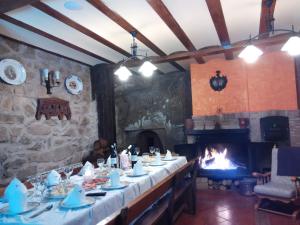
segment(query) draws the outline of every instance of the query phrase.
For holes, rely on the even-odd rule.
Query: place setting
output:
[[[150,166],[162,166],[166,165],[166,162],[163,162],[159,151],[158,149],[155,153],[155,157],[154,161],[150,162],[149,165]]]
[[[34,202],[28,201],[28,192],[26,187],[21,181],[16,178],[14,178],[10,183],[5,190],[3,198],[3,203],[0,207],[0,214],[4,216],[9,216],[9,217],[13,216],[20,215],[30,212],[36,209],[40,206],[40,202]]]
[[[129,184],[129,182],[120,181],[120,172],[119,174],[118,170],[113,169],[110,173],[109,178],[110,176],[110,181],[101,186],[101,189],[104,190],[110,191],[111,190],[115,190],[122,189],[126,188]]]
[[[141,177],[144,176],[149,175],[149,171],[144,169],[143,164],[141,160],[138,160],[134,165],[133,169],[126,173],[126,176],[129,177],[133,178],[137,177]]]
[[[161,158],[162,161],[172,161],[177,160],[177,157],[176,156],[172,156],[172,154],[170,150],[167,150],[167,152],[164,157]]]

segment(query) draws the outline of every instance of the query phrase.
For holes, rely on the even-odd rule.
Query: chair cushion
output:
[[[272,181],[263,185],[256,185],[254,188],[254,192],[258,194],[266,195],[271,196],[285,198],[290,198],[294,197],[296,192],[295,190],[295,186],[293,185],[286,184],[273,182]]]

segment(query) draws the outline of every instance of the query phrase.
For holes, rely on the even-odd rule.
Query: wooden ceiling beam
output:
[[[230,44],[230,40],[226,24],[223,12],[222,7],[220,0],[206,0],[206,3],[207,5],[212,19],[216,30],[220,41],[222,46],[229,46]],[[224,51],[225,57],[226,59],[230,60],[234,58],[233,56],[233,52],[229,49]]]
[[[4,13],[20,8],[25,6],[39,1],[40,0],[0,0],[0,13]]]
[[[32,6],[36,8],[54,18],[82,33],[101,43],[106,46],[125,56],[130,57],[131,55],[130,53],[121,48],[109,41],[97,34],[83,26],[76,22],[72,20],[68,17],[57,11],[46,4],[41,2],[37,2],[32,4]]]
[[[273,19],[275,9],[276,1],[277,0],[271,0],[273,1],[267,0],[262,0],[261,7],[260,23],[259,28],[259,34],[261,35],[260,38],[264,38],[269,37],[269,33],[267,33],[270,29],[269,25],[270,19]],[[269,9],[268,5],[269,3],[271,4]],[[263,33],[265,35],[262,35]]]
[[[93,57],[102,61],[109,63],[113,63],[113,62],[109,60],[94,53],[80,47],[64,40],[36,28],[21,21],[11,17],[4,14],[0,14],[0,18],[8,22],[27,30],[42,36],[71,48],[77,51],[81,52],[85,54]]]
[[[136,38],[148,47],[154,52],[160,56],[166,56],[166,53],[165,53],[145,36],[140,32],[132,25],[121,16],[117,13],[109,8],[107,5],[100,0],[86,0],[97,9],[104,14],[113,21],[120,26],[129,33],[134,31],[138,34],[136,34]],[[185,69],[181,66],[175,62],[169,62],[180,71],[185,71]]]
[[[175,35],[185,47],[188,51],[195,51],[197,50],[182,28],[180,26],[163,2],[160,0],[147,0],[147,1],[154,10],[160,17]],[[196,56],[195,58],[198,63],[205,63],[204,59],[200,56]]]
[[[40,47],[32,44],[27,43],[21,40],[16,39],[16,38],[5,35],[0,33],[0,37],[2,37],[6,39],[11,40],[11,41],[19,43],[29,47],[43,51],[62,58],[68,59],[68,60],[76,62],[86,66],[91,67],[92,65],[82,61],[65,56],[53,51],[43,48]]]
[[[183,52],[175,53],[167,56],[155,57],[157,56],[151,57],[151,62],[155,63],[156,64],[163,63],[171,61],[176,61],[183,60],[194,57],[197,55],[202,56],[202,57],[225,53],[226,49],[225,49],[221,46],[213,46],[215,47],[210,47],[191,52]],[[280,44],[286,42],[290,36],[290,34],[282,34],[263,39],[255,40],[251,41],[255,46],[264,47]],[[242,50],[249,42],[249,40],[243,40],[245,41],[240,41],[235,43],[231,45],[230,51],[234,52]],[[129,67],[139,66],[139,65],[144,62],[142,60],[138,62],[136,61],[131,61],[126,64]]]

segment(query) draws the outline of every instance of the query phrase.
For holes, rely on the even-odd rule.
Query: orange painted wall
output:
[[[254,111],[281,110],[293,110],[297,109],[297,100],[295,76],[295,67],[293,58],[281,52],[267,53],[260,57],[256,63],[252,64],[248,64],[240,59],[229,60],[217,59],[211,60],[204,64],[191,64],[191,79],[192,93],[193,115],[216,115],[218,107],[222,108],[222,113],[230,113]],[[221,74],[227,75],[228,81],[227,86],[222,92],[216,92],[212,90],[209,84],[210,77],[214,75],[216,70],[221,70]]]

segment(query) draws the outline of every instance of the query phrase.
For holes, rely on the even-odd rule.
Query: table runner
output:
[[[37,211],[20,216],[10,218],[8,217],[4,217],[0,218],[0,224],[20,224],[61,225],[59,224],[68,225],[91,225],[96,224],[108,216],[119,210],[125,206],[130,202],[175,171],[187,163],[186,158],[179,156],[175,161],[167,161],[165,166],[148,166],[144,168],[149,171],[149,175],[140,177],[128,177],[125,175],[121,176],[121,181],[126,181],[130,183],[125,189],[108,191],[105,197],[96,197],[96,203],[89,207],[76,210],[63,210],[59,208],[59,202],[55,201],[48,201],[45,203],[41,203],[40,209],[45,208],[48,204],[53,203],[55,208],[33,219],[27,219],[30,215]],[[71,180],[77,183],[81,183],[84,179],[81,177],[76,175],[71,177]]]

